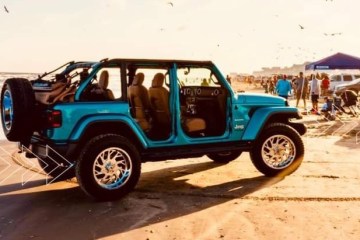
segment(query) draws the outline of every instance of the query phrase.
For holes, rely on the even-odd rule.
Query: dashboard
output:
[[[192,87],[188,86],[186,87],[182,87],[180,90],[180,94],[181,96],[190,97],[218,97],[216,96],[221,95],[225,92],[224,91],[222,88],[218,87],[204,87],[194,86]]]

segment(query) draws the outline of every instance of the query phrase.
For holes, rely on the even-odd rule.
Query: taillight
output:
[[[48,127],[53,128],[57,128],[61,127],[62,121],[62,116],[61,111],[57,110],[52,110],[47,112],[47,121]]]

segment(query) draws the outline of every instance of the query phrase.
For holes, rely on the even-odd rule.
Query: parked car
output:
[[[335,91],[335,87],[340,84],[342,84],[350,82],[358,78],[360,78],[360,75],[356,74],[333,74],[335,75],[330,75],[329,80],[330,78],[330,83],[329,92],[332,93]]]
[[[358,95],[360,91],[360,78],[359,78],[350,82],[337,85],[335,88],[334,93],[339,96],[340,95],[347,90],[351,90],[355,92]]]
[[[139,179],[143,162],[206,156],[215,162],[224,164],[237,159],[243,151],[249,152],[251,161],[260,172],[267,176],[283,176],[293,173],[300,165],[304,155],[304,147],[301,137],[306,131],[304,124],[292,120],[302,118],[297,108],[289,106],[288,102],[282,98],[263,94],[235,93],[225,78],[211,61],[120,59],[114,59],[91,63],[70,63],[62,73],[47,81],[41,78],[34,81],[20,78],[6,79],[1,92],[1,120],[4,132],[9,141],[20,142],[20,151],[25,151],[28,158],[38,158],[41,165],[48,174],[57,179],[64,179],[76,176],[81,188],[90,196],[99,200],[113,200],[124,196],[135,187]],[[85,73],[82,78],[76,79],[80,74],[78,70]]]

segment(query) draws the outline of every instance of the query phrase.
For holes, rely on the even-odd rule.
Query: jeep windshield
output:
[[[213,87],[217,87],[221,86],[217,77],[210,69],[203,67],[205,68],[193,67],[183,67],[178,69],[177,76],[181,86],[196,86]]]

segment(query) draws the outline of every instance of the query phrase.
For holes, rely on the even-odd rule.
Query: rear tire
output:
[[[126,138],[122,136],[113,134],[104,134],[93,138],[85,147],[76,165],[76,177],[82,189],[90,196],[97,200],[115,200],[123,197],[135,188],[140,176],[141,170],[141,165],[140,156],[135,146]]]
[[[9,141],[27,141],[30,137],[34,129],[33,130],[35,103],[35,95],[32,88],[31,83],[27,79],[19,78],[12,78],[6,80],[3,85],[1,93],[1,120],[3,129],[5,135]]]
[[[209,154],[206,156],[212,160],[217,163],[221,163],[225,164],[236,159],[241,155],[242,151],[230,151],[228,152],[215,153]]]

